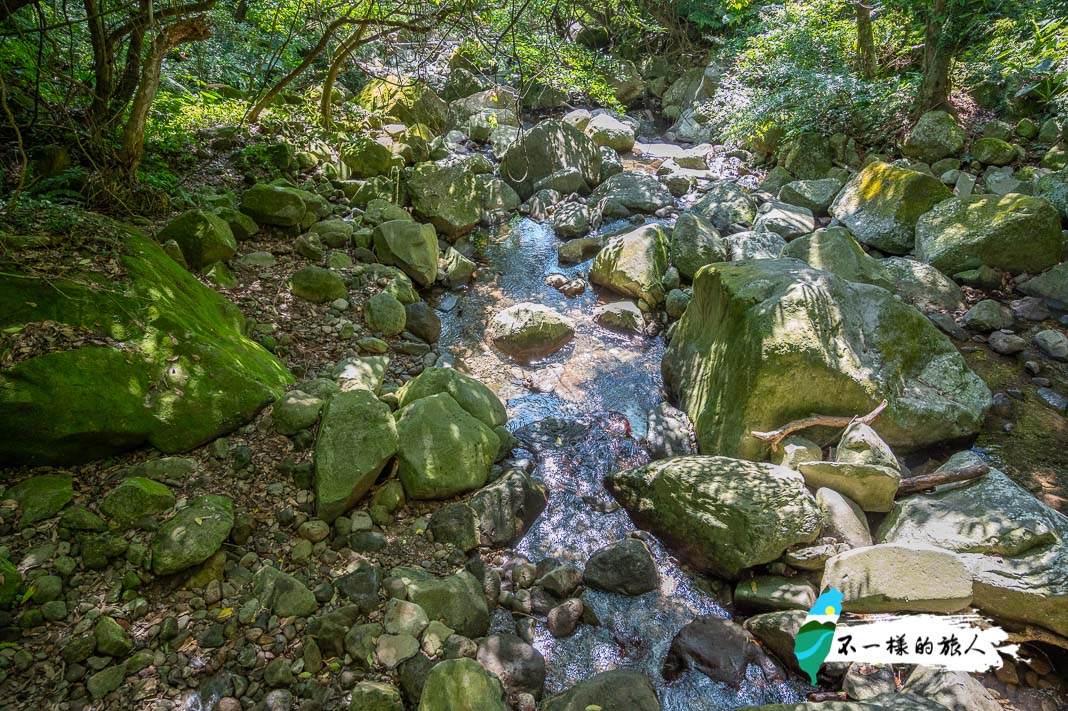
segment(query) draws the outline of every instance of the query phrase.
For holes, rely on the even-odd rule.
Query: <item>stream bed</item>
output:
[[[508,408],[510,428],[536,464],[534,475],[550,490],[547,508],[514,549],[534,562],[550,556],[582,567],[592,552],[635,531],[635,526],[602,485],[610,472],[648,462],[649,456],[640,443],[646,432],[646,416],[666,398],[659,368],[664,348],[663,338],[618,334],[593,323],[593,310],[598,304],[619,299],[610,294],[600,294],[591,286],[577,297],[568,298],[544,282],[552,272],[585,278],[591,261],[573,266],[558,265],[556,249],[559,242],[551,227],[523,217],[503,226],[484,252],[487,260],[473,286],[464,293],[447,292],[438,303],[443,324],[439,347],[462,360],[463,367],[498,391]],[[539,622],[534,645],[547,660],[546,695],[556,694],[601,671],[619,667],[638,668],[651,679],[665,711],[728,709],[753,704],[803,701],[798,684],[765,681],[762,672],[752,664],[739,688],[731,688],[693,670],[667,684],[660,671],[677,630],[700,615],[730,616],[707,591],[702,590],[653,536],[641,534],[653,553],[660,572],[660,589],[633,598],[590,590],[583,596],[601,622],[599,626],[581,624],[573,636],[557,640]],[[484,328],[495,312],[518,302],[533,302],[553,307],[576,322],[576,338],[551,357],[522,368],[494,352],[484,341]],[[499,608],[494,617],[494,631],[515,632],[511,613]],[[619,223],[603,226],[603,233],[625,225]]]

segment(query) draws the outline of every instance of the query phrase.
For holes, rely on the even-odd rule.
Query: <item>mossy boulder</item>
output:
[[[398,475],[409,499],[444,499],[484,486],[500,446],[500,440],[490,427],[466,411],[445,391],[415,401],[397,412],[396,423],[399,442],[398,461]]]
[[[708,264],[729,260],[729,247],[718,231],[710,222],[693,213],[683,213],[676,221],[671,236],[671,262],[685,279],[692,279],[700,267]]]
[[[486,338],[496,348],[518,362],[526,363],[543,358],[559,350],[575,335],[575,324],[565,316],[544,305],[531,303],[520,303],[502,310],[495,314],[486,329]]]
[[[431,367],[426,369],[399,389],[397,395],[399,407],[403,408],[421,399],[444,392],[448,394],[467,412],[491,428],[504,425],[507,419],[506,409],[496,394],[480,381],[451,368],[443,368]]]
[[[436,231],[433,225],[417,223],[409,219],[392,219],[375,226],[372,237],[376,254],[381,262],[388,265],[395,265],[422,287],[430,286],[436,279],[438,263],[438,247]]]
[[[73,498],[73,488],[71,476],[47,474],[28,478],[9,488],[3,498],[16,500],[20,510],[19,525],[26,526],[51,518],[59,513]]]
[[[930,163],[949,157],[958,156],[963,149],[965,142],[965,133],[958,125],[953,116],[943,111],[931,111],[922,115],[907,135],[901,149],[904,155],[915,160]]]
[[[821,134],[813,132],[803,133],[783,147],[782,154],[780,158],[780,166],[799,179],[806,180],[812,180],[826,177],[827,172],[833,167],[833,149],[829,139]]]
[[[50,319],[114,339],[114,346],[99,345],[50,352],[0,370],[0,405],[8,425],[0,430],[0,458],[13,463],[50,464],[82,462],[148,444],[168,453],[188,451],[243,424],[282,393],[293,377],[275,357],[244,335],[244,319],[235,306],[218,293],[206,287],[167,256],[155,242],[137,231],[123,232],[114,248],[126,275],[116,282],[88,272],[48,281],[30,276],[0,276],[0,302],[9,306],[0,317],[0,327],[9,328]]]
[[[937,204],[951,197],[953,193],[934,176],[880,162],[873,162],[859,173],[845,186],[832,205],[830,213],[849,229],[859,242],[892,254],[905,254],[913,249],[917,220]]]
[[[364,316],[368,327],[374,332],[387,336],[396,336],[404,331],[406,323],[406,311],[403,304],[388,292],[383,291],[373,295],[364,305]]]
[[[335,272],[329,269],[315,266],[306,266],[292,275],[291,280],[291,290],[294,295],[314,303],[327,303],[346,296],[347,289],[341,277]]]
[[[319,432],[315,453],[317,517],[330,523],[358,502],[372,486],[385,465],[395,453],[398,445],[396,424],[388,405],[377,399],[371,391],[366,389],[355,389],[336,394],[327,406]]]
[[[590,196],[590,202],[609,203],[620,206],[629,212],[639,212],[651,214],[674,203],[673,197],[668,189],[654,176],[638,171],[624,171],[611,176],[595,189]]]
[[[490,616],[482,585],[475,576],[465,570],[446,577],[436,577],[420,568],[395,568],[390,572],[405,583],[408,600],[422,607],[429,619],[442,622],[458,634],[471,638],[483,637],[489,629]]]
[[[520,135],[501,157],[500,172],[502,178],[525,200],[535,193],[535,185],[544,178],[560,170],[572,168],[577,169],[589,187],[597,186],[602,180],[601,155],[596,144],[590,138],[573,126],[558,120],[545,120]]]
[[[822,511],[799,473],[782,466],[714,456],[682,456],[610,474],[605,483],[639,527],[651,531],[675,553],[700,570],[731,579],[737,578],[745,569],[776,560],[789,546],[814,540],[820,534],[823,518]]]
[[[265,184],[258,184],[242,193],[240,210],[259,224],[286,227],[293,227],[303,223],[307,209],[305,202],[299,194],[293,190],[280,186]]]
[[[367,83],[356,97],[356,103],[369,110],[395,117],[405,124],[424,124],[437,133],[445,132],[448,123],[449,105],[443,100],[428,86],[421,82],[415,82],[392,76],[381,78],[376,78]]]
[[[1018,153],[1016,147],[1001,138],[993,137],[978,138],[972,145],[971,150],[972,157],[977,161],[986,165],[1003,166],[1008,165],[1018,158]]]
[[[800,259],[816,269],[832,272],[848,281],[872,284],[893,290],[894,284],[879,261],[870,256],[861,248],[848,229],[841,227],[831,227],[818,230],[788,243],[781,256],[785,258]]]
[[[1064,240],[1057,211],[1051,203],[1041,198],[1011,193],[1005,196],[989,195],[975,195],[959,197],[944,201],[920,218],[916,227],[916,257],[949,275],[984,266],[1016,274],[1025,272],[1038,273],[1058,263],[1063,255]]]
[[[215,495],[197,497],[159,528],[151,543],[153,573],[160,575],[169,575],[201,564],[217,552],[229,535],[234,522],[233,505],[230,499]]]
[[[754,437],[752,431],[768,431],[813,413],[852,416],[869,412],[885,398],[890,404],[879,420],[879,432],[890,445],[905,451],[976,434],[992,399],[988,388],[968,368],[952,343],[922,314],[881,287],[849,282],[831,273],[816,270],[795,259],[779,259],[704,266],[694,281],[694,298],[677,326],[662,363],[665,381],[695,425],[700,452],[762,460],[768,453],[767,443]]]
[[[589,275],[590,281],[608,288],[623,295],[638,298],[653,307],[664,301],[665,293],[662,280],[668,265],[667,240],[661,225],[651,224],[609,238],[605,245],[594,259]]]
[[[178,244],[189,267],[196,270],[215,262],[225,262],[232,258],[236,251],[236,241],[229,224],[221,217],[211,212],[203,210],[190,210],[174,218],[157,234],[157,241],[162,243],[172,239]]]
[[[1062,309],[1068,309],[1068,262],[1063,262],[1047,271],[1026,281],[1019,285],[1019,290],[1025,294],[1049,300]]]
[[[743,187],[732,181],[721,180],[711,184],[704,195],[692,208],[693,212],[709,221],[715,227],[720,230],[727,230],[733,225],[751,225],[756,218],[757,212],[756,204]]]
[[[341,160],[350,172],[350,177],[357,179],[368,179],[383,175],[389,172],[396,162],[394,155],[388,147],[367,136],[358,136],[348,143],[341,151]]]
[[[1068,169],[1045,175],[1036,181],[1034,189],[1034,196],[1048,200],[1057,209],[1063,224],[1068,224]]]
[[[423,691],[417,711],[451,711],[455,709],[464,709],[468,711],[507,711],[510,707],[505,703],[503,687],[498,679],[475,660],[468,658],[460,658],[441,661],[431,669],[423,686]]]
[[[407,186],[414,214],[420,219],[429,222],[446,238],[455,238],[471,230],[477,225],[482,213],[479,185],[475,174],[465,165],[460,163],[444,166],[433,163],[423,163],[416,165],[407,181]]]
[[[143,477],[129,477],[105,496],[100,505],[102,511],[123,526],[129,526],[146,517],[168,510],[175,504],[175,497],[168,487],[151,479]]]

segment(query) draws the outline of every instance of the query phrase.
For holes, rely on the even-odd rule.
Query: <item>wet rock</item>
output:
[[[462,658],[443,661],[434,666],[427,675],[418,707],[418,711],[454,711],[458,709],[467,709],[471,711],[510,711],[503,699],[503,689],[499,680],[473,659]]]
[[[1011,193],[1004,197],[981,195],[953,198],[939,203],[916,222],[916,257],[949,275],[985,265],[1014,274],[1025,272],[1037,273],[1056,265],[1062,257],[1064,240],[1060,227],[1060,217],[1051,204],[1043,199]]]
[[[735,686],[744,678],[748,664],[757,664],[770,680],[780,680],[784,678],[783,672],[761,649],[755,638],[744,628],[736,623],[715,616],[705,616],[697,619],[683,627],[674,638],[664,663],[663,672],[664,678],[669,681],[676,679],[689,669],[701,672],[714,681]]]
[[[666,460],[612,474],[606,478],[606,485],[631,515],[635,523],[659,536],[674,551],[696,567],[726,577],[736,577],[746,568],[776,560],[790,545],[815,540],[822,524],[822,514],[799,473],[779,466],[720,457],[692,456]]]
[[[763,575],[738,582],[734,592],[734,602],[739,609],[760,611],[807,610],[815,604],[816,592],[812,584],[801,578],[786,578],[778,576]]]
[[[317,514],[324,521],[331,522],[358,502],[369,490],[387,461],[396,453],[398,444],[398,429],[388,405],[378,400],[370,390],[356,389],[337,394],[327,406],[320,429],[315,452],[316,477],[315,481]]]
[[[638,671],[626,669],[617,669],[599,673],[579,683],[567,691],[544,700],[542,711],[586,711],[592,706],[599,706],[605,709],[625,709],[629,711],[660,711],[661,707],[651,683],[645,675]]]
[[[493,546],[509,546],[521,538],[545,508],[547,501],[547,491],[543,484],[531,478],[522,469],[512,469],[499,479],[472,496],[469,503],[478,516],[479,529],[483,542]]]
[[[710,265],[702,270],[694,283],[694,301],[675,329],[662,363],[666,386],[679,397],[682,407],[693,420],[700,450],[754,459],[765,458],[769,446],[750,433],[772,430],[806,412],[859,414],[869,412],[885,397],[890,404],[879,420],[880,435],[892,446],[908,451],[937,442],[957,439],[976,433],[991,402],[988,388],[967,366],[956,349],[923,315],[882,288],[845,281],[828,272],[814,270],[796,260],[784,259]],[[836,328],[826,328],[827,308],[834,313]],[[784,310],[793,316],[783,321]]]
[[[949,551],[927,545],[913,545],[882,544],[845,552],[827,561],[820,589],[834,586],[844,593],[844,610],[853,612],[956,612],[968,606],[972,600],[972,575],[960,560]]]
[[[515,635],[503,633],[488,635],[478,646],[476,660],[488,671],[496,676],[509,694],[529,693],[537,699],[541,698],[546,676],[545,659],[535,648]]]
[[[498,349],[516,361],[524,363],[543,358],[554,353],[570,341],[574,334],[574,324],[567,318],[543,305],[531,303],[521,303],[505,309],[495,314],[486,330],[487,339]]]
[[[609,238],[595,259],[589,273],[590,282],[610,288],[617,293],[639,299],[652,306],[662,303],[665,295],[662,279],[667,267],[667,241],[663,230],[659,225],[651,224]]]
[[[612,330],[628,333],[641,333],[645,325],[645,319],[639,308],[633,303],[629,301],[608,303],[594,310],[594,320],[601,325]]]
[[[204,562],[218,550],[229,535],[234,523],[233,505],[230,499],[221,496],[209,495],[196,498],[160,527],[151,542],[153,572],[159,575],[167,575],[184,570]]]
[[[470,414],[446,391],[415,400],[398,411],[396,421],[399,445],[397,474],[409,499],[435,499],[448,498],[484,485],[500,446],[500,440],[490,427]]]
[[[912,250],[917,222],[922,215],[953,194],[936,178],[924,173],[879,162],[867,166],[846,185],[836,199],[830,210],[831,214],[850,230],[859,242],[891,254],[905,254]]]
[[[655,560],[645,543],[635,538],[626,538],[595,551],[588,560],[583,574],[586,584],[594,588],[624,595],[639,595],[659,588],[659,574]]]

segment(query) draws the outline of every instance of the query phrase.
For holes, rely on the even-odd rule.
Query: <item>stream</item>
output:
[[[646,415],[665,399],[660,367],[664,339],[614,333],[592,322],[594,307],[619,298],[590,287],[577,297],[568,298],[543,281],[553,272],[585,278],[592,260],[570,267],[558,265],[556,249],[560,242],[549,225],[522,218],[501,227],[488,246],[478,279],[464,292],[447,292],[438,302],[443,330],[438,346],[462,360],[464,368],[497,390],[508,406],[509,427],[537,465],[533,475],[546,484],[550,495],[547,508],[514,549],[535,562],[549,556],[582,567],[594,550],[621,539],[637,528],[602,485],[605,474],[650,460],[640,441],[646,433]],[[638,668],[652,680],[665,711],[726,709],[755,704],[803,701],[798,684],[767,681],[753,664],[738,689],[714,682],[700,672],[690,671],[668,684],[660,672],[674,635],[685,625],[700,615],[730,616],[709,593],[705,593],[653,537],[644,533],[660,570],[660,589],[635,597],[591,591],[583,596],[600,621],[600,626],[581,624],[573,636],[556,640],[540,622],[533,644],[547,660],[546,696],[558,693],[601,671],[619,667]],[[522,368],[491,350],[482,337],[485,326],[496,311],[524,301],[545,304],[572,318],[576,325],[576,337],[556,354]],[[511,612],[497,608],[492,631],[515,632]],[[603,226],[602,234],[626,225],[621,222]]]

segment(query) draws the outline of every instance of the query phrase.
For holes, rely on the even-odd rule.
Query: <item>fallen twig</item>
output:
[[[990,469],[988,465],[973,465],[904,479],[900,481],[896,496],[898,497],[916,493],[930,489],[940,485],[974,479],[982,476],[988,473]]]
[[[844,428],[855,422],[869,424],[877,418],[885,409],[888,405],[888,400],[883,400],[876,408],[869,413],[861,417],[832,416],[815,414],[809,417],[791,422],[776,430],[765,432],[752,431],[752,437],[769,442],[773,451],[777,450],[782,440],[799,431],[813,427],[822,426]]]

